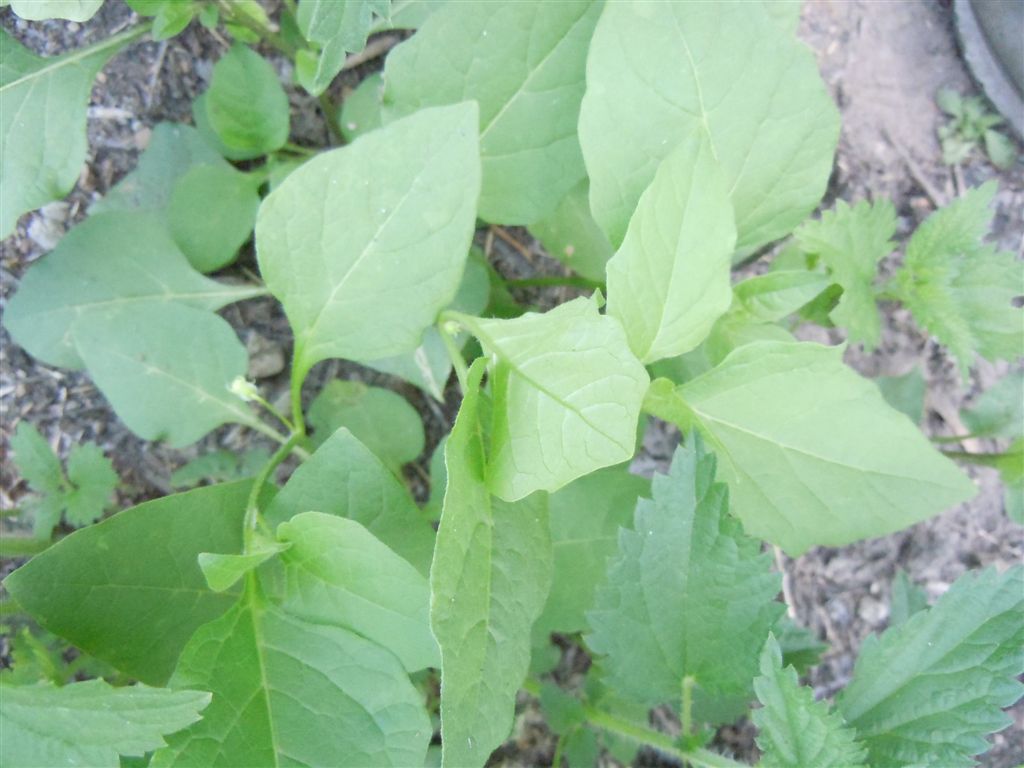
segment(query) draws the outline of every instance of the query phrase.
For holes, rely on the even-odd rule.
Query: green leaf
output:
[[[392,29],[418,29],[429,16],[446,3],[447,0],[391,0],[388,17],[375,23],[372,31],[377,32]]]
[[[500,498],[515,501],[537,490],[553,491],[588,473],[632,458],[641,403],[649,381],[646,371],[629,350],[623,330],[615,319],[598,313],[595,301],[581,297],[543,314],[529,313],[511,320],[471,318],[460,314],[459,321],[474,334],[494,361],[491,379],[495,407],[487,470],[489,487]]]
[[[25,20],[36,21],[51,19],[63,19],[76,22],[83,22],[89,20],[99,9],[103,5],[103,0],[10,0],[11,10],[18,16]]]
[[[972,757],[990,747],[984,736],[1010,725],[1012,720],[1003,710],[1019,699],[1024,688],[1015,678],[1024,671],[1024,624],[1020,619],[1024,606],[1024,569],[1016,567],[1000,575],[993,569],[970,572],[959,578],[931,609],[914,614],[904,623],[864,642],[851,680],[837,702],[840,711],[867,746],[870,765],[940,765],[951,768],[976,764]]]
[[[896,377],[881,376],[874,379],[883,397],[893,408],[906,415],[915,425],[920,423],[924,413],[924,401],[927,389],[927,385],[919,368],[915,367],[906,374]]]
[[[175,183],[167,211],[169,225],[172,236],[193,267],[202,272],[216,271],[234,261],[240,248],[251,236],[260,204],[259,192],[260,179],[229,168],[210,165],[199,165],[186,172]]]
[[[961,414],[964,422],[974,435],[1015,439],[1024,436],[1024,371],[1016,371],[1006,375],[985,391],[975,403]]]
[[[390,650],[409,672],[441,665],[438,648],[430,629],[429,613],[430,591],[425,577],[354,520],[308,511],[278,526],[277,537],[290,546],[280,557],[284,565],[286,588],[284,607],[290,614],[316,623],[336,625],[350,630]]]
[[[135,306],[148,313],[173,301],[209,310],[264,293],[260,288],[215,282],[200,275],[191,268],[157,217],[125,211],[92,216],[72,229],[61,241],[57,248],[34,265],[21,280],[19,291],[6,307],[5,324],[15,341],[46,364],[78,369],[84,364],[73,346],[72,327],[78,319],[95,313],[105,315],[122,307]]]
[[[255,476],[261,468],[270,458],[269,452],[263,448],[254,448],[238,453],[227,450],[219,450],[204,454],[189,462],[171,474],[170,483],[173,488],[180,490],[192,487],[205,480],[216,482],[227,482]]]
[[[812,52],[771,19],[761,3],[715,3],[607,2],[592,39],[587,64],[587,88],[580,111],[579,136],[591,183],[591,209],[615,246],[623,241],[629,219],[663,159],[692,134],[702,133],[709,139],[731,194],[741,254],[786,234],[812,211],[825,191],[839,130],[838,113],[820,79]]]
[[[485,368],[482,361],[475,362],[469,373],[467,388],[456,422],[445,448],[448,482],[431,573],[431,624],[442,653],[441,725],[444,766],[454,768],[483,766],[490,752],[507,738],[513,722],[516,693],[527,672],[530,658],[530,627],[543,608],[551,580],[551,547],[545,495],[539,493],[512,505],[492,497],[485,481],[485,441],[480,411],[488,406],[478,388]]]
[[[819,663],[822,655],[830,649],[826,643],[821,642],[811,630],[798,625],[786,615],[782,615],[771,629],[772,633],[775,637],[781,650],[783,665],[794,667],[798,674],[804,674],[812,667]]]
[[[1024,290],[1024,275],[1015,256],[982,244],[994,211],[989,207],[998,187],[994,181],[970,191],[944,208],[932,214],[915,232],[907,246],[903,267],[895,276],[892,289],[922,327],[948,348],[957,361],[965,377],[976,353],[988,360],[1015,360],[1024,350],[1024,313],[1012,303]]]
[[[244,401],[228,390],[232,380],[246,373],[247,353],[228,323],[213,313],[174,303],[147,306],[127,306],[103,313],[91,312],[78,319],[72,329],[77,350],[96,385],[127,427],[147,440],[166,440],[173,448],[191,444],[221,424],[235,422],[258,429],[263,425]],[[192,346],[197,339],[204,341],[201,355]]]
[[[94,76],[118,50],[139,36],[140,29],[110,37],[95,45],[53,58],[41,58],[26,49],[5,31],[0,30],[0,133],[4,148],[4,160],[0,176],[0,239],[11,234],[20,215],[66,195],[78,179],[86,154],[86,112]]]
[[[889,626],[894,627],[904,624],[912,615],[928,608],[928,601],[926,593],[909,579],[905,571],[898,569],[892,584]]]
[[[749,534],[765,538],[795,556],[816,545],[839,546],[867,537],[879,536],[907,527],[975,495],[976,487],[948,460],[935,451],[913,423],[886,405],[876,386],[842,364],[842,349],[803,343],[766,341],[749,344],[734,351],[717,367],[678,388],[684,412],[678,416],[683,427],[698,426],[719,455],[722,478],[728,480],[733,494],[733,508]]]
[[[414,37],[390,51],[385,68],[385,118],[409,114],[424,107],[474,100],[479,103],[480,147],[483,169],[480,217],[498,224],[531,224],[547,214],[586,175],[575,131],[584,84],[586,50],[602,4],[576,1],[551,3],[543,0],[522,0],[514,3],[468,2],[447,3],[428,17]]]
[[[201,552],[241,552],[243,516],[250,484],[244,482],[203,488],[145,503],[66,537],[13,572],[3,582],[10,595],[46,629],[61,636],[88,653],[110,663],[129,676],[150,684],[162,684],[167,680],[185,643],[198,627],[224,613],[235,597],[208,591],[196,559]]]
[[[237,43],[215,65],[209,89],[205,94],[204,108],[209,125],[226,147],[238,153],[237,159],[260,157],[282,147],[289,137],[289,108],[288,99],[270,62],[243,44]]]
[[[165,745],[164,736],[186,727],[200,719],[200,713],[210,702],[210,693],[189,690],[170,691],[139,685],[115,688],[101,680],[91,680],[58,687],[48,684],[26,686],[0,685],[0,721],[4,735],[0,745],[0,761],[9,768],[51,765],[119,768],[118,755],[140,756]]]
[[[170,0],[160,6],[153,20],[151,35],[153,40],[159,41],[169,39],[177,35],[185,29],[199,10],[199,6],[189,0]]]
[[[849,768],[864,765],[865,749],[856,740],[854,731],[845,725],[841,716],[830,711],[826,702],[815,702],[813,690],[799,685],[796,671],[791,667],[783,667],[782,652],[774,636],[769,636],[760,659],[761,676],[755,679],[754,687],[762,707],[753,711],[752,718],[759,731],[756,742],[764,755],[758,765],[767,768]]]
[[[768,15],[786,31],[791,34],[795,34],[799,24],[802,0],[762,0],[763,6]]]
[[[317,362],[335,356],[364,362],[413,350],[419,343],[423,332],[456,294],[473,230],[479,177],[475,105],[464,103],[453,107],[425,110],[365,136],[346,147],[320,154],[295,171],[265,200],[258,215],[256,231],[260,270],[270,290],[282,301],[296,337],[294,366],[301,375]],[[334,214],[341,209],[350,212],[344,218]]]
[[[647,363],[681,354],[695,348],[708,335],[715,320],[728,309],[731,301],[730,267],[737,236],[728,188],[709,143],[701,134],[691,134],[661,163],[650,185],[641,197],[621,246],[608,264],[608,314],[621,321],[635,355]]]
[[[710,723],[729,722],[741,713],[748,703],[761,647],[784,607],[775,600],[782,584],[757,540],[744,535],[738,521],[728,514],[728,492],[724,484],[714,483],[716,461],[697,437],[677,450],[668,475],[655,475],[652,487],[653,501],[641,498],[636,507],[634,529],[620,531],[618,554],[608,564],[607,581],[596,591],[595,608],[586,615],[593,631],[585,638],[590,649],[605,656],[602,662],[610,686],[633,699],[652,705],[679,701],[683,676],[695,678],[694,713],[700,720]]]
[[[829,285],[829,281],[825,276],[804,270],[780,270],[748,278],[736,284],[733,288],[736,305],[747,313],[752,318],[762,322],[777,322],[796,312],[820,294]]]
[[[197,560],[206,582],[210,589],[215,592],[223,592],[231,588],[244,576],[289,547],[285,544],[261,539],[254,551],[243,554],[224,554],[204,552],[199,554]]]
[[[567,485],[549,498],[549,513],[553,553],[553,573],[552,586],[542,616],[534,623],[534,637],[546,636],[552,632],[574,633],[585,630],[587,625],[584,613],[592,606],[595,589],[604,578],[607,558],[616,552],[619,528],[630,528],[638,495],[649,495],[650,482],[630,473],[627,466],[618,466],[591,473]]]
[[[432,731],[419,692],[412,686],[397,659],[381,647],[342,628],[300,620],[267,603],[249,588],[240,602],[224,616],[200,628],[184,650],[172,680],[172,686],[211,690],[214,698],[200,722],[168,739],[169,746],[153,755],[150,768],[227,764],[243,766],[286,765],[360,767],[369,765],[422,766]]]
[[[425,438],[422,421],[418,413],[405,398],[390,390],[378,387],[370,387],[358,381],[331,380],[321,391],[310,405],[307,421],[315,428],[314,439],[319,445],[341,427],[346,428],[387,466],[398,474],[402,465],[415,460],[424,450]]]
[[[338,119],[339,127],[345,140],[350,143],[364,134],[381,127],[381,121],[383,76],[378,72],[367,77],[348,95],[344,98]]]
[[[59,458],[34,425],[26,421],[21,421],[11,439],[10,447],[14,455],[14,463],[20,474],[37,493],[61,495],[65,490],[65,479]]]
[[[848,329],[850,341],[862,341],[868,350],[875,348],[881,340],[881,323],[875,299],[874,283],[879,262],[893,251],[894,244],[891,240],[896,230],[896,213],[892,202],[884,200],[870,204],[863,199],[852,208],[840,199],[832,211],[823,212],[820,220],[805,222],[795,233],[796,241],[806,253],[818,256],[827,267],[833,279],[844,289],[838,305],[829,315],[834,323]]]
[[[1012,139],[997,130],[986,130],[983,135],[985,149],[985,153],[996,168],[1005,171],[1011,169],[1016,163],[1018,156],[1017,148]]]
[[[67,475],[72,488],[65,497],[66,517],[69,524],[75,527],[80,527],[90,524],[100,518],[111,499],[119,481],[118,476],[109,460],[98,446],[92,443],[76,444],[72,449],[67,462]]]
[[[312,510],[348,518],[358,522],[377,538],[411,563],[424,575],[428,572],[434,545],[434,531],[420,514],[404,486],[367,448],[346,429],[339,429],[321,445],[311,457],[299,466],[265,511],[265,519],[272,527],[284,522],[297,514]]]
[[[308,52],[301,52],[297,62],[297,74],[299,83],[313,95],[320,95],[342,69],[347,54],[363,51],[375,14],[385,18],[389,13],[390,0],[300,0],[296,21],[302,34],[309,42],[319,45],[321,50],[318,56]]]
[[[603,282],[607,263],[615,252],[604,233],[594,220],[590,212],[589,197],[589,183],[585,178],[566,194],[551,213],[536,221],[529,228],[530,234],[539,240],[548,254],[588,279]]]

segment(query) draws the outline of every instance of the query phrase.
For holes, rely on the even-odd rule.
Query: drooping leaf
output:
[[[775,271],[746,279],[736,284],[733,289],[736,304],[754,319],[763,322],[777,322],[796,312],[821,293],[829,284],[829,280],[823,275],[801,269]]]
[[[345,97],[340,112],[338,122],[343,136],[347,142],[351,142],[360,136],[382,126],[381,116],[383,80],[381,73],[375,73],[362,80],[352,93]]]
[[[482,767],[490,753],[508,736],[513,720],[516,693],[527,672],[530,656],[530,627],[543,608],[551,578],[551,548],[546,499],[542,493],[512,504],[492,497],[485,479],[485,442],[481,411],[486,405],[478,388],[484,371],[483,361],[477,361],[469,372],[467,389],[456,422],[445,448],[448,482],[431,575],[431,624],[442,655],[441,722],[444,767],[453,768]]]
[[[10,235],[20,215],[66,195],[77,180],[86,156],[86,111],[94,76],[114,54],[141,34],[138,29],[110,37],[93,46],[53,58],[40,58],[24,47],[5,31],[0,30],[0,135],[3,145],[3,162],[0,171],[0,239]]]
[[[963,421],[973,435],[998,437],[1014,439],[1024,436],[1024,371],[1016,371],[1008,374],[994,384],[970,407],[962,413]]]
[[[175,448],[191,444],[222,423],[235,422],[259,429],[262,424],[245,402],[228,389],[233,380],[245,374],[248,355],[229,324],[217,315],[175,302],[143,307],[131,305],[101,313],[94,311],[77,319],[72,329],[76,347],[94,382],[129,429],[147,440],[165,440]],[[200,350],[193,345],[199,338],[203,343]]]
[[[378,387],[370,387],[358,381],[332,380],[322,389],[309,408],[308,421],[315,430],[314,439],[320,444],[342,427],[347,429],[386,465],[396,472],[400,471],[401,466],[417,458],[424,450],[425,438],[422,421],[418,413],[405,398],[390,390]]]
[[[927,596],[923,589],[910,581],[905,571],[901,569],[896,572],[892,585],[889,626],[895,627],[905,623],[913,615],[928,608],[928,601]]]
[[[915,232],[907,246],[903,267],[895,276],[892,288],[920,325],[951,351],[965,377],[977,354],[988,360],[1012,360],[1024,353],[1024,312],[1012,302],[1024,292],[1024,275],[1015,256],[982,244],[994,212],[989,207],[997,188],[995,181],[974,189],[930,216]]]
[[[760,551],[760,542],[743,534],[738,521],[728,514],[728,492],[724,484],[715,483],[715,456],[705,453],[702,442],[695,435],[684,448],[678,448],[668,475],[656,475],[652,487],[653,500],[642,499],[637,503],[634,530],[620,531],[618,553],[608,564],[607,581],[596,591],[595,608],[586,615],[592,630],[586,637],[589,648],[604,656],[602,663],[609,685],[635,700],[652,705],[679,701],[683,676],[695,679],[694,713],[702,722],[729,722],[741,713],[751,697],[760,651],[769,632],[784,607],[774,600],[781,588],[780,577],[770,569],[770,557]]]
[[[296,20],[300,31],[306,40],[319,46],[320,50],[318,54],[311,51],[300,51],[296,61],[296,70],[299,83],[313,95],[320,95],[342,69],[347,54],[363,50],[375,17],[388,17],[390,0],[300,0]]]
[[[540,241],[549,254],[584,277],[601,282],[605,281],[605,268],[614,251],[609,241],[590,213],[589,196],[589,183],[584,178],[565,195],[552,212],[531,224],[529,232]]]
[[[102,680],[91,680],[58,687],[48,684],[24,685],[0,684],[0,723],[4,736],[0,743],[0,761],[9,768],[31,768],[48,765],[77,766],[84,768],[119,768],[119,755],[139,756],[165,745],[164,737],[197,721],[211,698],[209,693],[191,690],[170,691],[139,685],[115,689]]]
[[[73,346],[72,327],[78,319],[94,313],[105,314],[122,307],[135,305],[145,310],[175,302],[212,311],[230,303],[263,294],[263,289],[215,282],[200,275],[192,269],[157,216],[121,211],[90,217],[70,231],[55,250],[33,265],[22,279],[18,292],[7,306],[4,322],[13,339],[31,354],[47,364],[69,368],[80,368],[84,364]]]
[[[110,502],[119,479],[110,461],[96,444],[86,443],[74,446],[69,454],[67,464],[67,475],[71,488],[65,498],[65,513],[68,523],[75,527],[82,527],[99,519]]]
[[[838,709],[867,746],[870,765],[940,765],[952,768],[974,766],[973,756],[989,748],[985,736],[1009,726],[1013,720],[1002,710],[1020,699],[1024,686],[1015,678],[1024,671],[1024,569],[1016,567],[1000,575],[993,569],[965,573],[930,609],[913,614],[906,622],[864,642],[851,681],[838,699]]]
[[[283,765],[356,767],[369,766],[421,766],[432,731],[418,691],[413,687],[397,659],[381,647],[340,627],[308,622],[285,613],[247,588],[243,598],[222,617],[200,628],[185,647],[170,685],[211,691],[214,698],[198,724],[167,739],[169,746],[153,754],[151,768],[226,764],[242,766]]]
[[[428,572],[434,545],[434,534],[430,525],[420,514],[402,483],[361,443],[346,429],[339,429],[323,443],[309,459],[302,463],[265,510],[265,518],[272,527],[284,522],[297,514],[311,510],[346,517],[358,522],[377,538],[411,563],[424,575]]]
[[[764,341],[741,346],[715,368],[681,386],[675,394],[679,411],[670,417],[685,428],[696,425],[719,455],[721,476],[730,483],[734,509],[749,534],[765,538],[794,556],[815,545],[840,546],[866,537],[879,536],[912,525],[976,494],[976,488],[950,461],[935,451],[913,423],[886,404],[875,385],[842,364],[842,350],[809,343]]]
[[[650,185],[641,197],[621,246],[608,264],[608,314],[621,320],[633,351],[646,364],[692,350],[707,336],[715,320],[727,310],[731,302],[730,267],[737,236],[727,187],[708,140],[700,134],[691,134],[661,163]]]
[[[553,553],[553,576],[551,590],[541,616],[534,624],[534,635],[545,638],[551,632],[574,633],[587,629],[585,613],[593,604],[594,591],[604,578],[607,560],[616,550],[619,529],[631,527],[633,514],[638,496],[649,494],[650,484],[646,479],[630,474],[627,467],[620,466],[597,471],[580,478],[549,497],[549,513]]]
[[[336,356],[364,362],[413,350],[439,311],[453,299],[458,287],[474,225],[479,176],[475,105],[465,102],[457,106],[425,110],[365,136],[346,147],[320,154],[295,171],[265,200],[258,215],[256,236],[261,272],[269,288],[282,302],[296,336],[295,366],[301,374],[320,360]]]
[[[761,3],[606,3],[591,43],[587,64],[587,87],[580,112],[579,137],[591,182],[591,209],[615,246],[622,242],[631,215],[662,160],[693,132],[707,135],[731,193],[741,254],[788,233],[815,207],[826,187],[838,135],[838,114],[819,76],[812,53],[771,19]]]
[[[390,52],[385,67],[385,120],[426,107],[475,100],[480,104],[480,150],[483,166],[480,217],[498,224],[531,224],[550,212],[586,174],[575,130],[583,91],[586,50],[602,4],[575,0],[553,3],[542,0],[523,0],[514,3],[464,2],[447,3],[427,18],[415,36]]]
[[[491,379],[495,410],[487,467],[488,483],[494,494],[505,500],[518,500],[537,490],[553,491],[590,472],[628,460],[633,456],[640,408],[649,379],[641,363],[630,352],[623,329],[613,317],[598,314],[596,302],[581,297],[543,314],[529,313],[511,320],[460,317],[460,321],[474,334],[494,361]]]
[[[37,21],[56,18],[77,22],[84,22],[91,18],[103,4],[103,0],[10,0],[10,7],[16,15],[26,20]]]
[[[242,523],[250,483],[244,482],[203,488],[145,503],[66,537],[16,570],[3,581],[7,590],[43,627],[134,678],[155,686],[166,682],[186,641],[200,625],[221,615],[235,599],[233,595],[217,594],[208,590],[196,559],[201,552],[241,553]]]
[[[790,665],[784,668],[781,649],[774,636],[769,636],[760,659],[760,676],[754,680],[754,688],[763,707],[754,710],[752,718],[759,731],[757,743],[763,754],[758,765],[767,768],[851,768],[864,765],[865,748],[857,742],[854,731],[846,726],[838,713],[830,712],[826,702],[815,702],[813,690],[799,685],[796,671]]]
[[[283,607],[292,615],[321,624],[330,624],[349,629],[391,651],[409,672],[441,665],[438,648],[430,629],[429,614],[430,591],[426,579],[411,565],[353,520],[317,512],[301,513],[278,527],[277,535],[280,541],[291,546],[281,556],[286,587]]]
[[[832,211],[825,211],[819,220],[806,222],[795,233],[796,240],[805,252],[819,256],[834,280],[844,289],[839,304],[829,315],[835,324],[847,328],[850,340],[863,342],[868,350],[877,346],[881,338],[881,324],[873,288],[879,262],[893,251],[894,244],[891,240],[896,230],[896,211],[890,200],[883,200],[870,204],[864,199],[852,207],[840,199]]]
[[[924,414],[924,401],[927,389],[927,385],[919,368],[916,367],[902,376],[880,377],[873,379],[885,400],[894,408],[904,414],[915,424],[919,424]]]

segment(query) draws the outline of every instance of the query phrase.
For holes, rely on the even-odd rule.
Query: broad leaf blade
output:
[[[549,255],[558,260],[582,276],[595,281],[604,282],[606,273],[606,264],[613,256],[614,250],[603,231],[594,220],[590,212],[589,195],[589,184],[585,178],[566,194],[551,213],[536,221],[529,228],[530,234],[539,240]]]
[[[138,685],[116,689],[101,680],[90,680],[61,687],[45,684],[28,686],[0,685],[0,722],[4,736],[0,743],[0,761],[9,768],[26,768],[45,765],[78,766],[85,768],[119,768],[118,755],[139,756],[165,745],[164,736],[186,727],[200,719],[200,713],[210,702],[210,693],[189,690],[171,691]]]
[[[515,3],[449,2],[429,16],[415,36],[392,51],[385,68],[385,118],[408,114],[423,107],[475,100],[480,104],[480,150],[483,166],[483,185],[480,201],[480,217],[499,224],[530,224],[554,209],[559,200],[586,174],[575,130],[583,91],[586,50],[602,4],[575,0],[554,3],[541,0],[521,0]]]
[[[1024,671],[1024,623],[1020,622],[1024,604],[1024,569],[1016,567],[1000,575],[993,569],[965,574],[929,609],[914,614],[902,624],[868,640],[862,646],[851,681],[838,700],[839,709],[867,746],[870,765],[940,765],[952,768],[974,766],[973,756],[989,748],[985,736],[1011,724],[1011,718],[1001,710],[1019,700],[1024,688],[1015,678]]]
[[[744,710],[752,693],[751,685],[764,641],[784,607],[774,599],[782,586],[759,542],[743,534],[738,522],[728,514],[728,492],[724,484],[714,482],[716,459],[705,451],[698,437],[690,446],[677,450],[669,474],[654,477],[652,499],[637,502],[634,530],[620,531],[618,555],[609,563],[606,583],[598,589],[594,609],[586,614],[593,631],[586,637],[589,648],[605,656],[602,662],[609,683],[617,690],[650,706],[679,700],[681,680],[687,675],[695,679],[694,706],[697,718],[712,723],[731,721]]]
[[[84,22],[91,18],[103,4],[103,0],[10,0],[10,6],[16,15],[23,19],[37,21],[55,18],[64,19],[76,22]]]
[[[539,494],[511,505],[492,497],[485,481],[484,442],[479,385],[485,367],[478,361],[470,371],[469,385],[445,450],[448,482],[431,575],[431,624],[442,654],[441,720],[444,767],[455,768],[483,766],[489,754],[507,737],[512,725],[516,693],[526,674],[530,657],[530,627],[542,610],[551,580],[551,549],[546,498]]]
[[[369,361],[413,350],[439,311],[450,303],[459,285],[473,229],[479,177],[475,105],[466,104],[424,111],[366,135],[347,147],[318,155],[293,172],[262,204],[257,221],[257,243],[261,273],[272,292],[282,301],[296,336],[295,366],[302,372],[320,360],[332,357]]]

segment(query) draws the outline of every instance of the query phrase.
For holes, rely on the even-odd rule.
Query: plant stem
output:
[[[682,680],[681,691],[681,722],[682,732],[684,736],[690,736],[693,732],[692,707],[692,691],[696,680],[690,675],[685,675]]]
[[[244,521],[243,542],[246,555],[253,550],[253,537],[259,522],[259,506],[258,499],[263,487],[276,467],[285,459],[303,436],[298,433],[293,433],[278,450],[274,453],[255,478],[248,498]]]
[[[973,453],[962,451],[942,451],[942,454],[948,458],[961,460],[972,464],[998,468],[1003,460],[1018,454],[1006,453]]]
[[[465,394],[467,389],[468,373],[468,368],[461,351],[446,327],[447,321],[442,320],[437,326],[441,337],[454,368],[459,382],[462,393]]]
[[[332,139],[332,144],[342,145],[346,143],[336,119],[337,107],[333,104],[325,91],[317,97],[320,108],[324,119]]]
[[[16,536],[2,536],[0,540],[0,558],[31,556],[43,552],[53,544],[53,540],[37,538]]]
[[[566,286],[605,291],[605,287],[603,283],[580,276],[546,276],[541,277],[518,279],[505,279],[505,285],[511,288],[536,287],[559,286]]]
[[[276,32],[265,25],[255,18],[243,13],[239,14],[234,11],[233,4],[228,0],[218,0],[218,6],[224,15],[226,21],[248,29],[256,34],[268,44],[294,61],[296,52],[295,48],[289,44]]]
[[[289,141],[284,144],[282,149],[293,154],[297,154],[305,156],[313,156],[318,154],[318,150],[313,148],[302,146]]]

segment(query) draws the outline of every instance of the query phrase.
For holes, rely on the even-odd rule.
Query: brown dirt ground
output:
[[[901,235],[906,236],[929,212],[966,188],[995,177],[1001,181],[994,237],[1001,246],[1020,254],[1024,232],[1024,170],[1020,164],[1001,175],[979,154],[954,172],[942,164],[935,132],[943,120],[932,99],[938,87],[953,87],[965,93],[977,90],[959,57],[948,3],[923,1],[807,0],[799,34],[816,53],[822,73],[842,112],[844,126],[826,207],[832,200],[891,197],[901,216]],[[857,649],[867,635],[887,627],[891,578],[901,567],[935,599],[965,570],[992,565],[1003,568],[1024,559],[1024,532],[1004,517],[999,480],[992,470],[970,470],[982,490],[974,500],[899,534],[837,549],[821,548],[782,564],[794,615],[832,647],[808,679],[820,698],[833,695],[849,678]],[[90,153],[78,184],[67,200],[23,217],[15,234],[0,244],[0,313],[28,266],[56,245],[64,231],[85,217],[85,209],[133,166],[159,120],[190,121],[190,101],[206,87],[214,61],[227,49],[227,41],[194,25],[172,41],[135,44],[108,64],[93,90],[88,125]],[[117,500],[122,507],[169,491],[169,473],[189,459],[218,447],[243,450],[261,440],[237,427],[224,427],[189,449],[178,451],[141,441],[125,430],[85,375],[44,366],[31,358],[0,332],[0,506],[9,510],[27,491],[8,457],[9,437],[22,419],[33,422],[62,456],[81,440],[94,440],[112,457],[124,483]],[[852,347],[847,360],[865,375],[899,375],[919,364],[929,383],[925,428],[930,434],[962,433],[957,414],[1009,368],[982,362],[963,386],[945,352],[916,329],[904,311],[889,309],[883,345],[870,356]],[[289,352],[290,334],[279,307],[271,300],[234,305],[223,313],[242,335],[254,359],[252,373],[272,399],[287,398],[287,379],[281,368]],[[51,55],[97,41],[131,23],[131,13],[122,3],[109,0],[96,18],[84,24],[20,21],[7,9],[0,10],[0,24],[36,52]],[[423,413],[430,439],[420,467],[406,476],[418,497],[426,492],[423,469],[435,443],[449,428],[458,402],[453,395],[442,408],[408,385],[353,365],[330,362],[319,365],[307,384],[307,397],[338,375],[394,386]],[[496,766],[549,765],[555,747],[533,700],[523,695],[513,739],[491,759]],[[514,277],[562,272],[522,230],[511,231],[525,246],[517,249],[487,231],[478,238],[500,271]],[[995,747],[981,761],[984,766],[1007,768],[1024,761],[1024,705],[1011,709],[1016,724],[994,738]],[[327,136],[315,103],[293,87],[293,141],[324,145]],[[666,465],[679,435],[659,424],[650,430],[635,468],[648,473]],[[750,725],[722,730],[716,745],[741,757],[755,757]],[[379,61],[345,72],[331,92],[337,100]],[[566,652],[559,667],[560,679],[572,679],[586,664],[580,653]],[[572,294],[548,290],[525,297],[547,307]],[[837,332],[808,328],[802,335],[831,343],[841,340]],[[666,765],[644,751],[637,765]],[[283,80],[289,80],[289,63],[275,59]],[[243,256],[237,269],[254,267],[251,255]],[[671,718],[655,717],[656,724],[672,730]],[[980,450],[997,447],[983,441]]]

